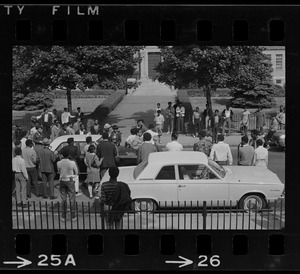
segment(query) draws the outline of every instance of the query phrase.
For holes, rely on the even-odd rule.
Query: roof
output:
[[[168,151],[164,151],[160,152],[154,152],[149,154],[148,163],[151,164],[198,164],[202,163],[203,164],[207,164],[208,162],[207,156],[203,153],[198,151],[180,151],[176,152]]]
[[[68,138],[74,138],[74,141],[80,141],[84,140],[85,142],[86,138],[86,137],[91,136],[93,141],[96,141],[101,138],[101,135],[80,135],[76,134],[78,135],[63,135],[56,138],[53,142],[56,141],[67,141]]]

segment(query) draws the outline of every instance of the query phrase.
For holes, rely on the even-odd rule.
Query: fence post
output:
[[[206,230],[206,222],[207,212],[206,201],[204,201],[203,204],[203,209],[202,213],[203,221],[203,230]]]
[[[100,207],[101,221],[101,225],[102,229],[105,229],[105,224],[104,217],[105,219],[104,214],[104,204],[102,203],[100,203]]]

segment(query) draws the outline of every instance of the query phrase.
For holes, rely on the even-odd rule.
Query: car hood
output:
[[[283,184],[280,180],[277,175],[270,170],[264,167],[250,166],[229,166],[231,167],[226,167],[225,170],[227,171],[226,176],[229,180],[232,180],[236,182],[248,183],[248,182],[260,184],[262,183],[267,184]]]
[[[136,166],[129,166],[127,167],[119,167],[119,175],[117,179],[118,181],[122,181],[126,183],[131,182],[134,180],[133,173]],[[104,182],[109,180],[109,177],[108,170],[103,177],[104,178],[100,181]]]

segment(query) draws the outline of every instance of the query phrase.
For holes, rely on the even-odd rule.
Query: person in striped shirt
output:
[[[117,166],[109,167],[109,174],[110,178],[109,181],[104,182],[101,184],[100,195],[101,206],[102,205],[105,212],[105,218],[106,228],[113,229],[113,228],[117,229],[121,229],[121,221],[125,211],[131,209],[131,203],[132,201],[130,196],[131,192],[127,184],[123,182],[117,180],[119,173],[119,169]]]

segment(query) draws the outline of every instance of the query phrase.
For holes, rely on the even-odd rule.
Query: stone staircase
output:
[[[146,78],[140,80],[141,83],[137,89],[130,94],[133,96],[174,96],[174,98],[177,94],[177,90],[176,90],[172,88],[168,85],[163,83],[161,83],[157,80],[154,81],[150,79]]]

